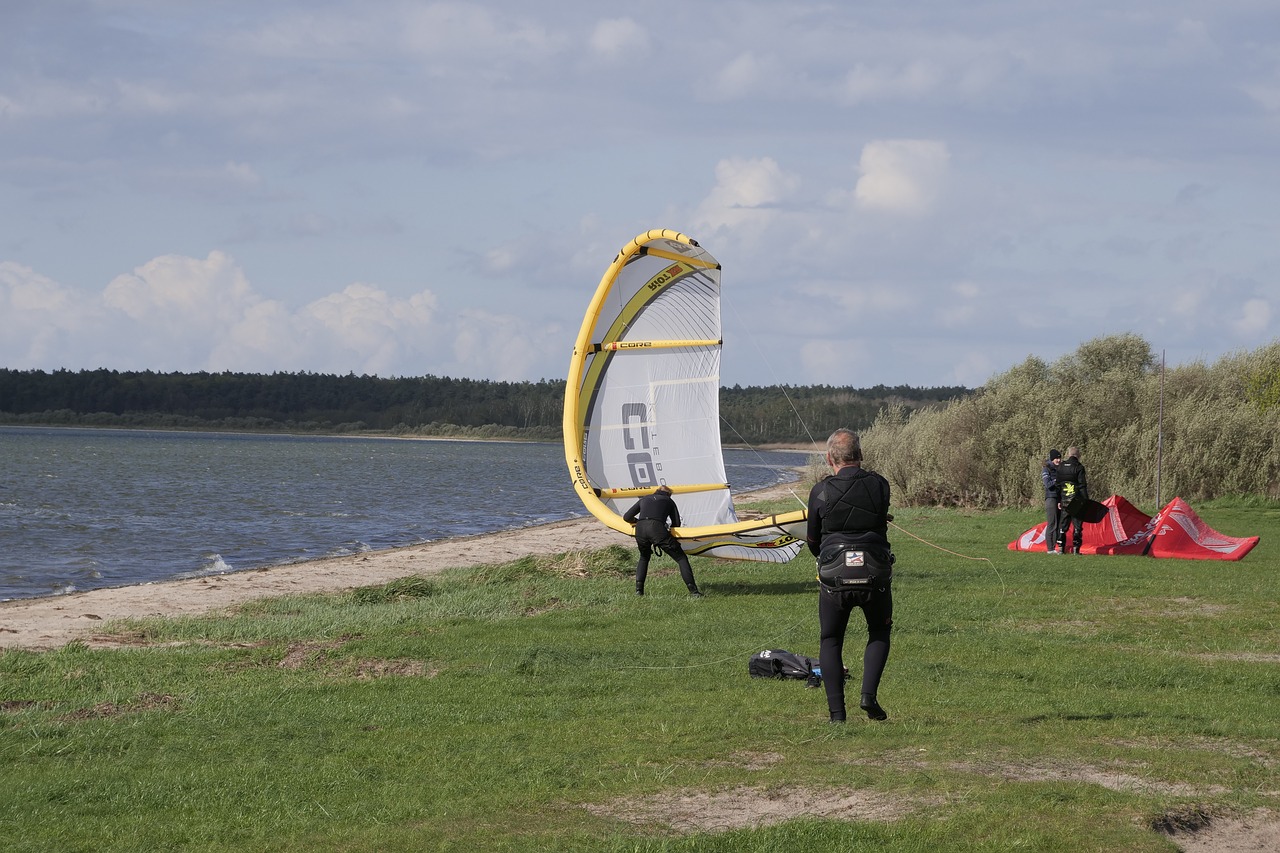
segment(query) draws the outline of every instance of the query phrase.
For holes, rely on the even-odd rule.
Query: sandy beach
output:
[[[229,609],[253,599],[291,594],[333,592],[386,583],[405,576],[434,574],[447,568],[508,561],[529,555],[547,555],[578,549],[597,549],[613,544],[633,547],[633,539],[610,529],[591,517],[496,533],[451,539],[394,549],[197,578],[106,589],[0,603],[0,648],[55,649],[77,639],[95,648],[116,645],[110,637],[97,634],[106,622],[117,619],[189,615]],[[738,496],[755,500],[787,498],[798,488],[793,482]]]

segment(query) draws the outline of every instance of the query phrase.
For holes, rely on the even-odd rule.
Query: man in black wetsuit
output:
[[[1057,538],[1058,548],[1061,553],[1070,553],[1079,554],[1083,537],[1083,521],[1081,517],[1089,500],[1085,470],[1079,459],[1079,449],[1071,446],[1067,451],[1066,457],[1058,467],[1058,478],[1060,521],[1059,533]],[[1069,531],[1073,532],[1070,551],[1067,546],[1067,536]]]
[[[893,558],[887,535],[891,486],[883,476],[861,468],[862,453],[858,436],[848,429],[838,429],[828,438],[826,458],[834,473],[815,484],[808,499],[807,545],[818,559],[819,577],[820,665],[832,722],[845,722],[843,648],[844,636],[853,609],[862,609],[869,635],[863,658],[860,707],[872,721],[888,718],[876,699],[878,687],[888,658],[893,607],[890,580]]]
[[[669,487],[662,485],[652,494],[641,498],[623,517],[624,521],[635,524],[635,537],[639,553],[639,558],[636,571],[636,595],[643,595],[650,557],[655,550],[672,557],[678,564],[681,576],[692,596],[703,597],[696,584],[690,563],[680,544],[671,534],[667,523],[670,519],[670,527],[679,527],[681,523],[679,512]]]

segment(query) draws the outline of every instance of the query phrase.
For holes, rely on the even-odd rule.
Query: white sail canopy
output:
[[[614,529],[630,533],[632,528],[620,518],[637,499],[664,484],[673,489],[683,525],[674,532],[689,554],[783,562],[797,555],[803,543],[805,515],[803,511],[749,521],[738,521],[726,479],[719,438],[720,267],[714,257],[683,233],[657,229],[638,236],[619,253],[605,273],[590,304],[574,348],[567,385],[564,421],[566,456],[577,492],[591,512]]]

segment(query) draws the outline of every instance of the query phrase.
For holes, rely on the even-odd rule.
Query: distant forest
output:
[[[280,432],[351,433],[543,440],[560,440],[565,381],[507,382],[436,377],[394,378],[306,373],[166,373],[105,370],[53,371],[0,369],[0,423],[12,425],[47,425]],[[723,444],[808,444],[813,440],[821,442],[834,426],[867,429],[885,406],[908,412],[970,395],[965,387],[914,388],[906,386],[862,388],[822,386],[736,386],[720,389]]]

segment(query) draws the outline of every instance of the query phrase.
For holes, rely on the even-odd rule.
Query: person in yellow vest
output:
[[[1057,539],[1058,550],[1062,553],[1079,553],[1083,537],[1083,521],[1080,517],[1089,501],[1088,489],[1085,469],[1079,459],[1079,449],[1073,446],[1068,448],[1065,458],[1058,467],[1059,508],[1061,512],[1059,532]],[[1072,534],[1070,550],[1067,550],[1068,532]]]

